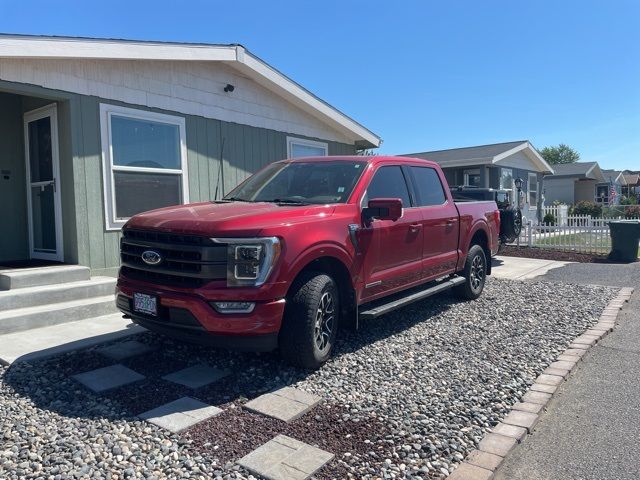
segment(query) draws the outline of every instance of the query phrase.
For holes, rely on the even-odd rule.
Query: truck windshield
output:
[[[330,161],[275,163],[252,176],[222,199],[228,201],[271,202],[287,204],[315,204],[342,203],[346,202],[366,166],[366,161],[341,161]]]

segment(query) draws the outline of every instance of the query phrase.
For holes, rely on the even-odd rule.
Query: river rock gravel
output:
[[[134,478],[254,478],[231,461],[231,456],[244,453],[247,447],[228,443],[247,441],[252,447],[282,432],[329,449],[337,458],[317,474],[319,478],[445,478],[493,425],[503,417],[534,380],[574,338],[592,325],[616,291],[612,288],[490,279],[482,296],[474,302],[461,302],[446,293],[366,323],[358,332],[343,332],[333,359],[315,373],[285,366],[275,354],[247,354],[218,351],[168,340],[146,332],[136,338],[159,347],[153,352],[121,362],[148,377],[143,382],[99,395],[84,389],[70,375],[112,364],[92,348],[36,362],[0,368],[0,479]],[[324,404],[292,424],[250,416],[241,406],[248,399],[285,384],[322,395]],[[224,409],[222,415],[175,435],[135,418],[137,414],[186,394]],[[232,371],[230,377],[195,391],[186,391],[160,379],[165,373],[203,362]],[[234,429],[247,428],[234,436]]]

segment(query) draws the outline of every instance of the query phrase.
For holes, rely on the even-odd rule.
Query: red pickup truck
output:
[[[500,214],[494,201],[454,202],[445,178],[438,164],[420,159],[382,156],[368,156],[304,158],[273,163],[251,176],[221,200],[165,208],[138,214],[125,224],[121,241],[121,267],[117,287],[117,306],[135,322],[151,330],[195,342],[254,351],[279,350],[287,361],[308,368],[319,368],[330,356],[339,327],[378,316],[451,287],[462,298],[475,299],[480,295],[499,244]]]

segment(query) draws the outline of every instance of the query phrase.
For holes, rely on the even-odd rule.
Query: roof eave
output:
[[[0,58],[68,59],[73,58],[104,60],[212,61],[225,62],[315,117],[323,121],[353,140],[358,148],[375,148],[381,146],[382,139],[357,122],[319,98],[239,45],[178,44],[174,43],[94,39],[40,37],[3,35],[0,44]]]

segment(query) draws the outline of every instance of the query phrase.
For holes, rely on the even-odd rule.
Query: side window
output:
[[[411,203],[408,188],[400,166],[384,166],[378,169],[370,183],[362,203],[366,206],[370,199],[381,198],[401,198],[404,208],[411,207]]]
[[[411,168],[415,181],[415,187],[418,200],[419,206],[428,206],[441,205],[445,202],[446,198],[441,181],[435,169],[427,167],[418,167],[412,166]]]

